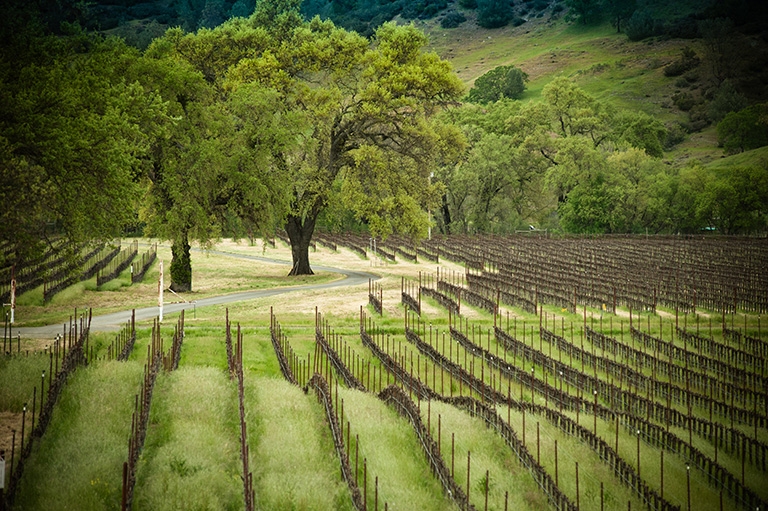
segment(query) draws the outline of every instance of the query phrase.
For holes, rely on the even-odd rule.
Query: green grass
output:
[[[258,376],[249,372],[245,376],[248,432],[257,508],[265,510],[353,510],[348,487],[339,477],[340,467],[322,407],[317,402],[313,393],[306,395],[297,387],[280,378]]]
[[[146,441],[137,470],[137,481],[134,497],[134,509],[170,510],[195,509],[240,510],[243,505],[242,469],[239,460],[239,434],[236,389],[225,373],[214,367],[182,366],[171,374],[162,373],[158,378],[154,392]]]
[[[534,510],[547,508],[547,497],[541,492],[530,474],[498,434],[486,427],[482,419],[472,417],[464,412],[444,403],[431,402],[431,429],[433,438],[438,439],[438,416],[440,425],[441,452],[450,471],[453,463],[456,482],[466,491],[467,485],[467,457],[470,452],[470,500],[477,509],[483,509],[485,500],[485,476],[488,471],[489,501],[489,509],[500,510],[504,509],[505,496],[508,495],[509,509]],[[427,422],[427,404],[421,403],[422,421]],[[452,452],[452,438],[456,439]]]
[[[768,167],[768,146],[733,155],[721,158],[713,161],[705,165],[705,167],[714,170],[718,170],[736,166],[755,166],[763,168]]]
[[[455,505],[443,492],[442,486],[433,476],[411,424],[371,394],[339,388],[339,399],[344,399],[344,421],[349,421],[351,434],[350,459],[354,472],[355,456],[353,439],[358,435],[360,443],[358,458],[359,483],[362,492],[363,480],[363,460],[367,458],[368,502],[369,510],[373,507],[375,477],[378,477],[380,510],[385,501],[390,509],[405,509],[438,510],[456,509]]]
[[[134,395],[138,388],[143,370],[141,365],[136,363],[102,362],[86,368],[80,368],[65,388],[56,407],[49,427],[43,438],[34,445],[33,452],[26,465],[14,509],[50,511],[72,509],[85,511],[115,509],[120,500],[122,480],[122,464],[127,458],[127,441],[130,434]]]
[[[21,413],[26,402],[31,411],[34,388],[37,388],[37,403],[39,408],[40,398],[40,389],[42,372],[46,370],[45,388],[47,389],[50,360],[49,356],[41,351],[28,356],[23,354],[10,357],[0,356],[0,411],[9,411],[17,413]]]

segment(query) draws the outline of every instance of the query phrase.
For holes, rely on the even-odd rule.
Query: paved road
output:
[[[376,280],[380,277],[370,273],[323,266],[314,266],[314,270],[336,273],[344,275],[344,279],[322,284],[313,284],[248,291],[204,298],[193,302],[168,304],[164,306],[164,314],[169,314],[198,307],[202,307],[249,300],[299,291],[328,289],[338,287],[353,286],[367,283],[368,279]],[[124,311],[96,316],[92,317],[91,331],[111,331],[118,330],[131,318],[131,309]],[[12,336],[19,334],[24,338],[42,338],[54,336],[62,331],[62,323],[48,326],[13,328]],[[208,251],[209,254],[280,264],[291,265],[288,261],[255,256],[217,251]],[[140,321],[155,318],[159,312],[157,306],[136,309],[136,320]]]

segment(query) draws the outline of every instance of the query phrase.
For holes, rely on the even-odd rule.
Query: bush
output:
[[[497,101],[503,97],[517,99],[522,95],[526,88],[525,83],[528,79],[528,75],[521,70],[513,66],[499,66],[486,73],[477,79],[474,86],[469,92],[468,101],[476,103],[485,103]]]
[[[768,116],[768,104],[761,104],[743,109],[737,112],[729,112],[717,125],[718,144],[725,149],[726,153],[732,154],[749,150],[768,145],[768,124],[765,120]]]
[[[720,86],[716,92],[708,108],[708,114],[711,120],[717,122],[723,119],[731,112],[737,112],[747,107],[747,99],[737,91],[730,80],[725,80]]]
[[[470,9],[474,9],[477,8],[477,0],[459,0],[459,5],[464,8]]]
[[[451,12],[446,15],[441,21],[441,27],[446,29],[459,27],[458,26],[462,23],[466,21],[466,17],[464,14],[456,12]]]
[[[699,65],[700,60],[696,54],[691,48],[686,46],[681,50],[681,57],[664,68],[664,72],[665,76],[670,77],[680,76]]]
[[[687,112],[691,110],[696,103],[695,100],[691,94],[687,92],[681,92],[676,94],[672,97],[674,104],[681,110]]]
[[[639,41],[654,35],[657,22],[647,10],[636,10],[625,24],[625,31],[630,41]]]
[[[676,122],[671,122],[666,125],[667,132],[666,137],[664,143],[664,147],[667,151],[671,149],[678,144],[684,141],[686,136],[686,131],[680,123]]]
[[[709,126],[711,122],[708,116],[706,108],[701,104],[696,104],[689,110],[689,123],[688,127],[691,132],[695,132],[700,131]]]
[[[695,17],[692,15],[686,17],[678,18],[672,21],[666,28],[665,33],[673,38],[686,39],[693,39],[698,37],[698,23]]]
[[[477,5],[477,24],[484,28],[499,28],[507,25],[513,16],[513,12],[507,0],[479,0]]]

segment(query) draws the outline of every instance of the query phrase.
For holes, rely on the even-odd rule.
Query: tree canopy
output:
[[[57,236],[75,244],[113,238],[130,225],[173,242],[172,285],[175,290],[191,290],[190,244],[209,246],[225,233],[251,236],[285,228],[292,245],[294,274],[311,273],[308,248],[316,226],[323,217],[351,219],[377,237],[398,233],[417,239],[426,235],[432,210],[443,232],[507,232],[532,225],[572,232],[694,232],[705,227],[731,234],[766,229],[764,166],[747,164],[716,172],[696,164],[678,170],[661,161],[668,133],[661,121],[645,113],[620,110],[590,96],[572,80],[559,76],[543,87],[540,99],[518,102],[528,76],[515,66],[501,66],[478,78],[462,106],[463,85],[447,62],[427,50],[427,37],[415,27],[384,23],[368,38],[318,18],[304,20],[297,0],[262,0],[250,18],[234,18],[213,28],[167,30],[142,52],[117,39],[90,35],[70,25],[62,36],[45,35],[42,24],[16,30],[3,26],[10,43],[3,47],[0,74],[0,193],[5,204],[0,221],[5,258],[23,259],[38,253]],[[714,95],[719,141],[728,153],[744,151],[767,144],[765,105],[745,106],[726,79]]]
[[[498,101],[499,99],[506,98],[519,99],[525,91],[528,75],[524,72],[514,66],[510,65],[508,66],[499,66],[477,78],[467,97],[467,101],[475,103],[485,103]]]

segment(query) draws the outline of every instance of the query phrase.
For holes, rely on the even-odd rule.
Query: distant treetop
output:
[[[467,100],[473,103],[483,103],[494,102],[503,98],[519,99],[525,91],[528,75],[518,68],[513,65],[507,65],[494,68],[478,78],[468,95]]]

